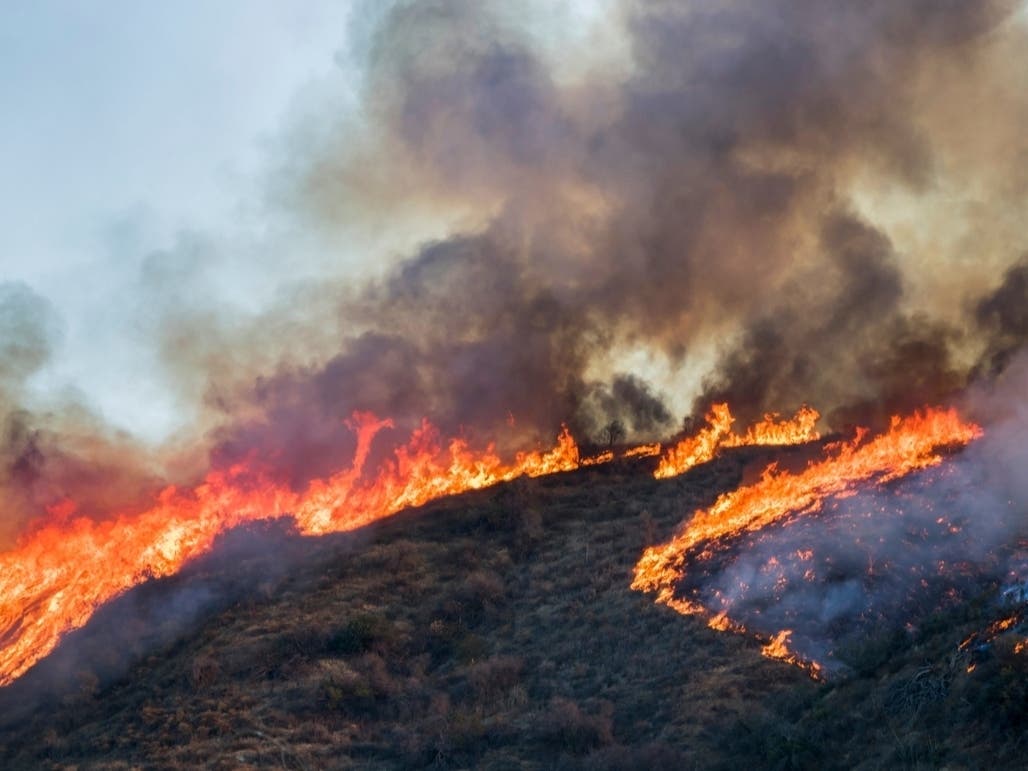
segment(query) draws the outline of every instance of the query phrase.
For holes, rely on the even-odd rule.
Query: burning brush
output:
[[[256,474],[243,463],[209,474],[204,482],[190,491],[167,487],[150,509],[103,522],[74,516],[74,500],[65,502],[65,517],[25,535],[16,549],[0,556],[0,687],[11,682],[52,651],[65,633],[83,626],[97,608],[149,578],[176,574],[187,562],[209,551],[219,533],[250,522],[290,516],[301,533],[312,535],[353,530],[404,509],[443,497],[486,487],[523,476],[536,477],[609,462],[614,458],[613,450],[585,459],[566,427],[550,450],[517,453],[513,461],[503,462],[491,445],[478,452],[458,437],[445,442],[427,421],[377,469],[367,469],[372,440],[392,423],[367,413],[355,413],[348,424],[358,439],[352,465],[325,479],[316,479],[301,493]],[[733,446],[741,442],[768,443],[779,438],[788,421],[778,423],[770,416],[741,437],[730,432],[731,416],[725,404],[716,408],[719,421],[715,441],[702,440],[704,453],[688,451],[692,463],[710,459],[720,445]],[[817,414],[809,410],[799,415],[798,436],[809,438]],[[698,445],[694,436],[668,451],[666,459],[674,457],[679,469],[684,469],[682,446]],[[660,445],[645,445],[625,450],[625,458],[659,454]]]
[[[895,483],[915,472],[934,468],[945,480],[944,451],[966,445],[983,433],[952,410],[930,410],[894,420],[888,431],[872,439],[861,429],[853,440],[826,445],[824,458],[793,475],[768,466],[759,481],[723,495],[707,510],[697,512],[670,542],[647,550],[636,566],[632,589],[656,593],[656,600],[686,614],[702,615],[714,629],[756,635],[766,655],[799,664],[818,677],[833,666],[831,646],[819,629],[840,630],[846,618],[858,618],[858,630],[883,616],[861,587],[891,588],[897,575],[921,587],[919,602],[971,569],[960,560],[963,526],[957,517],[936,515],[928,495],[915,486],[899,489]],[[312,535],[352,530],[408,507],[525,476],[541,476],[611,462],[614,450],[584,459],[566,427],[551,450],[518,453],[513,461],[502,461],[491,445],[477,452],[463,438],[444,441],[427,421],[377,467],[368,469],[371,443],[391,422],[357,412],[348,424],[358,439],[352,465],[297,492],[240,466],[210,473],[202,484],[190,490],[167,488],[150,509],[103,522],[75,517],[73,500],[65,518],[24,535],[18,547],[0,557],[0,686],[11,682],[54,649],[64,634],[85,624],[97,608],[148,578],[175,574],[185,563],[208,551],[219,534],[248,522],[290,516],[299,532]],[[817,440],[817,411],[805,406],[787,421],[770,414],[741,433],[733,432],[729,406],[717,403],[708,415],[708,426],[670,446],[642,445],[618,452],[621,458],[662,456],[654,475],[659,479],[680,474],[729,446],[796,444]],[[872,540],[900,542],[912,559],[887,558]],[[865,523],[889,517],[902,526],[888,538]],[[800,587],[824,586],[821,601],[811,607]],[[925,550],[918,542],[944,545]],[[934,477],[926,489],[940,486]]]
[[[632,588],[656,594],[656,600],[684,614],[702,616],[714,629],[752,634],[764,641],[763,654],[801,665],[817,678],[841,666],[835,645],[862,638],[872,628],[947,598],[955,602],[990,569],[986,560],[968,561],[970,549],[960,512],[969,508],[956,501],[946,507],[946,491],[959,496],[960,484],[946,480],[953,467],[944,464],[945,451],[962,447],[983,434],[978,425],[962,420],[954,410],[926,410],[904,418],[894,417],[888,430],[875,438],[860,429],[851,441],[827,444],[824,456],[797,473],[780,472],[771,464],[757,482],[722,495],[708,510],[697,511],[668,543],[648,548],[636,566]],[[934,473],[905,486],[898,481],[929,469]],[[941,493],[946,513],[935,511]]]

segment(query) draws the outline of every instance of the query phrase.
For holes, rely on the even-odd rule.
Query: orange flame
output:
[[[790,628],[779,632],[774,636],[761,648],[761,652],[765,657],[780,660],[803,668],[815,679],[820,679],[822,675],[822,666],[816,662],[806,662],[793,653],[788,646],[789,637],[793,634]]]
[[[655,478],[668,478],[679,475],[697,465],[713,459],[721,447],[736,447],[746,445],[781,445],[798,444],[815,440],[821,437],[814,427],[821,415],[811,407],[803,406],[790,420],[779,420],[777,414],[766,414],[763,420],[751,425],[742,436],[731,431],[734,419],[726,403],[713,404],[705,418],[708,425],[692,436],[685,438],[666,452],[654,474]]]
[[[313,480],[302,493],[255,475],[242,465],[208,473],[203,483],[192,489],[165,488],[149,510],[100,522],[76,515],[74,500],[63,501],[46,525],[23,536],[16,548],[0,556],[0,687],[11,682],[52,651],[64,634],[85,624],[98,607],[148,578],[170,575],[211,548],[218,535],[243,523],[283,516],[292,517],[299,532],[312,535],[353,530],[406,508],[448,495],[481,488],[525,476],[540,476],[611,461],[613,452],[582,460],[577,445],[565,426],[552,450],[518,453],[513,462],[503,463],[491,446],[478,453],[461,438],[442,443],[435,428],[426,421],[373,475],[365,472],[373,437],[393,424],[367,413],[355,413],[348,424],[358,438],[352,466],[327,478]],[[805,407],[792,421],[777,422],[771,415],[739,437],[730,432],[731,416],[726,405],[714,405],[710,426],[668,452],[678,466],[720,446],[779,441],[794,435],[810,439],[817,413]],[[638,567],[634,588],[661,589],[662,600],[684,612],[702,612],[702,608],[674,599],[668,589],[680,569],[667,547],[662,551],[650,549],[639,564],[664,573],[666,580],[645,577],[648,573]],[[628,457],[659,454],[659,445],[644,445],[624,453]],[[836,463],[856,453],[857,440],[852,447],[843,446]],[[732,509],[734,498],[714,504],[718,511]],[[769,470],[761,484],[778,479]]]
[[[639,445],[626,451],[623,457],[627,458],[634,457],[652,457],[660,454],[662,450],[662,443],[656,442],[657,443]]]
[[[504,464],[490,447],[482,453],[472,452],[464,440],[454,439],[442,450],[436,430],[426,421],[377,473],[369,477],[364,472],[373,437],[392,423],[365,413],[356,413],[348,424],[358,437],[352,466],[324,480],[314,480],[302,495],[269,481],[243,482],[243,466],[209,473],[203,483],[190,491],[167,487],[148,511],[100,522],[81,517],[51,523],[26,535],[15,549],[0,556],[0,687],[9,683],[54,649],[63,634],[84,625],[96,608],[146,579],[174,574],[189,560],[209,551],[217,535],[246,522],[291,515],[302,534],[321,534],[355,529],[400,510],[443,496],[485,487],[521,476],[538,476],[578,468],[579,448],[565,427],[551,451],[519,453],[512,464]]]
[[[584,467],[598,465],[610,462],[614,457],[614,452],[610,450],[601,453],[595,456],[585,458],[581,460],[580,465]]]
[[[779,473],[774,464],[767,468],[758,482],[721,495],[709,509],[696,512],[681,532],[665,544],[648,548],[635,566],[632,589],[656,593],[656,600],[684,614],[709,617],[711,626],[718,629],[742,628],[722,612],[715,615],[700,604],[674,597],[675,588],[686,574],[686,554],[700,544],[717,544],[749,531],[756,531],[788,517],[806,515],[820,510],[826,497],[853,494],[859,484],[886,482],[941,462],[938,450],[944,446],[964,445],[982,434],[979,426],[964,422],[953,409],[921,411],[905,418],[894,417],[887,432],[865,443],[866,431],[860,429],[853,441],[827,446],[824,460],[810,463],[805,470],[797,474]],[[765,654],[784,659],[796,658],[787,648],[788,632],[780,632],[764,649]],[[722,435],[727,413],[715,410],[707,436]],[[802,410],[794,420],[797,426],[812,428],[814,419]],[[779,425],[769,418],[765,425]]]
[[[765,414],[764,419],[748,427],[744,435],[731,435],[724,440],[723,445],[729,447],[748,445],[785,445],[800,444],[821,438],[815,427],[821,413],[805,404],[796,413],[793,418],[781,421],[776,413]]]
[[[1024,608],[1014,614],[997,620],[989,624],[984,630],[976,631],[965,638],[958,646],[958,650],[968,652],[972,650],[972,642],[976,647],[990,645],[1003,634],[1012,630],[1016,631],[1024,622]],[[1013,647],[1013,653],[1019,654],[1025,651],[1028,646],[1028,641],[1022,639],[1017,641]],[[976,662],[972,661],[968,664],[967,671],[972,672],[976,666]]]

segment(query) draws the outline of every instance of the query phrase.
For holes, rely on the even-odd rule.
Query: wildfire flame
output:
[[[970,673],[976,669],[977,663],[973,658],[977,650],[988,648],[1002,635],[1006,633],[1014,634],[1018,633],[1023,634],[1026,622],[1026,608],[1022,607],[1012,614],[999,619],[991,623],[984,629],[973,633],[964,639],[958,646],[958,650],[970,658],[965,670]],[[1012,650],[1015,655],[1019,655],[1028,650],[1028,639],[1021,638],[1014,643]]]
[[[624,453],[624,457],[652,457],[660,454],[662,449],[662,444],[658,442],[651,444],[645,444],[634,447],[628,450]]]
[[[748,427],[744,434],[736,434],[730,429],[734,419],[726,403],[713,404],[705,418],[708,425],[693,435],[683,439],[666,452],[654,474],[656,478],[668,478],[679,475],[699,464],[711,460],[722,447],[736,447],[746,445],[783,445],[798,444],[816,440],[821,438],[815,427],[820,415],[814,408],[802,406],[791,420],[780,420],[776,414],[766,414],[763,420]]]
[[[481,488],[522,476],[538,476],[579,468],[579,448],[565,427],[550,451],[519,453],[513,462],[504,464],[491,447],[474,453],[463,439],[452,439],[444,448],[436,430],[426,420],[374,475],[364,473],[373,437],[392,422],[357,412],[348,424],[358,438],[352,466],[324,480],[315,480],[301,495],[265,479],[255,483],[242,465],[208,474],[203,483],[189,491],[168,486],[149,510],[104,521],[67,516],[73,505],[64,504],[65,516],[25,535],[15,549],[0,556],[0,686],[7,685],[55,648],[62,635],[85,624],[96,608],[148,578],[172,575],[188,561],[208,551],[220,533],[245,523],[289,514],[301,533],[314,535],[355,529],[405,508],[448,495]]]
[[[612,450],[585,459],[565,426],[551,450],[518,453],[512,462],[504,462],[491,446],[476,452],[461,438],[445,441],[427,420],[371,474],[366,468],[372,442],[378,433],[394,424],[367,413],[355,413],[348,424],[358,439],[351,466],[327,478],[314,480],[301,493],[259,475],[242,464],[209,473],[201,484],[188,490],[168,486],[149,509],[101,521],[75,516],[74,500],[60,501],[51,520],[23,536],[14,549],[0,556],[0,686],[9,684],[54,649],[64,634],[85,624],[97,608],[146,579],[174,574],[188,561],[208,552],[219,534],[245,523],[284,516],[292,517],[300,533],[312,535],[353,530],[394,513],[448,495],[479,489],[524,476],[540,476],[608,462],[616,456]],[[683,534],[665,546],[648,550],[637,568],[633,588],[659,591],[658,599],[689,614],[704,610],[673,598],[673,583],[682,574],[681,551],[698,541],[726,537],[743,528],[760,527],[792,510],[812,510],[823,495],[842,492],[852,481],[878,475],[883,480],[938,461],[930,450],[940,444],[968,441],[979,429],[959,422],[954,413],[928,413],[914,419],[924,436],[918,439],[904,435],[912,419],[893,423],[891,452],[911,456],[883,472],[867,457],[872,447],[887,452],[880,439],[861,447],[861,435],[850,445],[836,445],[836,455],[795,479],[767,471],[759,484],[722,497],[709,512],[700,512]],[[706,428],[667,451],[655,476],[670,476],[714,456],[719,448],[750,444],[795,443],[816,438],[817,411],[805,407],[787,422],[770,415],[740,435],[731,432],[732,417],[727,405],[714,405]],[[661,444],[628,448],[620,457],[645,457],[660,454]],[[722,614],[711,622],[719,628],[741,628]]]
[[[765,657],[784,661],[804,668],[815,678],[820,678],[822,667],[816,662],[804,662],[792,652],[788,646],[789,639],[792,634],[791,628],[780,631],[761,647],[761,652]]]
[[[705,616],[712,628],[742,630],[741,625],[729,619],[725,609],[711,610],[696,602],[675,597],[675,589],[687,572],[687,554],[701,545],[711,551],[746,532],[758,531],[773,523],[820,511],[827,497],[853,495],[861,484],[882,484],[941,462],[940,448],[965,444],[981,435],[980,427],[962,420],[954,410],[930,409],[905,418],[893,417],[888,431],[868,441],[867,431],[860,428],[852,441],[827,445],[825,459],[813,462],[797,474],[779,472],[774,464],[767,467],[759,481],[720,496],[709,509],[697,511],[679,534],[664,544],[647,548],[635,567],[632,589],[656,593],[656,600],[684,614]],[[727,430],[727,410],[714,409],[704,438],[694,445],[706,447],[713,438],[723,443]],[[765,655],[800,663],[788,647],[789,629],[774,635],[764,648]],[[797,415],[796,424],[814,426],[811,418]],[[808,671],[817,676],[819,666],[807,661]],[[767,424],[780,426],[769,418]]]
[[[614,459],[614,451],[609,450],[595,456],[584,458],[580,460],[580,465],[584,467],[598,465],[610,462]]]

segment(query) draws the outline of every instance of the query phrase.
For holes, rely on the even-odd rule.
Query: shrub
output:
[[[648,546],[657,543],[657,530],[656,523],[653,516],[648,509],[644,509],[639,515],[638,519],[639,523],[639,530],[642,534],[643,538],[643,543]]]
[[[407,574],[419,574],[425,569],[425,559],[418,544],[408,539],[399,539],[391,543],[378,545],[376,552],[379,559],[381,568],[386,570],[395,575],[400,576]]]
[[[823,767],[822,746],[796,726],[776,716],[765,715],[752,722],[739,720],[734,727],[725,743],[726,747],[725,768],[736,768],[745,763],[754,763],[759,767],[773,769],[802,769]]]
[[[352,666],[340,660],[324,660],[319,663],[323,676],[319,689],[319,700],[327,707],[357,714],[377,714],[385,701],[397,691],[396,683],[388,672],[384,661],[375,654],[367,654],[355,662]]]
[[[83,698],[91,698],[97,695],[100,690],[100,679],[96,673],[91,669],[83,669],[77,673],[77,695]]]
[[[858,676],[867,677],[875,675],[880,669],[891,663],[895,665],[905,660],[901,654],[910,647],[910,637],[903,628],[883,628],[867,634],[859,640],[839,647],[837,657],[852,669]]]
[[[529,556],[543,539],[544,535],[543,518],[541,513],[536,507],[527,507],[519,510],[517,514],[514,541],[515,554],[520,557]]]
[[[458,660],[463,663],[470,663],[481,659],[487,656],[489,651],[489,647],[487,641],[478,635],[471,633],[467,633],[456,642],[454,652]]]
[[[944,699],[949,692],[949,678],[946,672],[929,665],[920,668],[908,677],[895,679],[888,686],[884,700],[885,709],[892,714],[916,712],[928,703]]]
[[[682,753],[669,745],[657,741],[640,746],[632,746],[614,745],[594,751],[580,761],[580,767],[592,771],[635,771],[643,769],[676,769],[689,767]]]
[[[466,576],[461,584],[455,587],[453,594],[443,599],[437,608],[437,616],[459,626],[472,626],[480,622],[485,614],[493,611],[506,602],[507,588],[504,579],[494,571],[486,570],[475,570]]]
[[[193,688],[200,689],[206,688],[215,682],[221,674],[221,668],[216,659],[206,655],[200,655],[193,658],[190,671],[190,682]]]
[[[388,620],[371,613],[361,613],[354,616],[330,636],[326,647],[329,652],[347,655],[363,653],[376,648],[388,647],[395,637],[393,628]]]
[[[468,666],[467,677],[470,686],[476,697],[482,701],[497,699],[511,689],[518,685],[521,679],[524,666],[522,659],[511,656],[493,656]]]
[[[500,575],[492,571],[484,570],[476,570],[467,576],[462,594],[468,606],[475,608],[495,606],[505,600],[507,591],[506,583]]]
[[[993,659],[980,666],[974,677],[980,683],[976,701],[979,709],[990,718],[990,725],[998,730],[1022,732],[1028,725],[1028,653],[1015,650],[1018,640],[1011,636],[997,638],[993,643]]]
[[[549,709],[544,714],[539,728],[542,740],[564,751],[580,755],[590,751],[613,743],[612,722],[609,711],[596,715],[586,715],[574,701],[555,696],[551,701]]]
[[[279,659],[279,663],[293,659],[309,660],[317,657],[325,651],[328,639],[328,633],[324,627],[306,626],[301,626],[281,633],[275,640],[273,654]]]

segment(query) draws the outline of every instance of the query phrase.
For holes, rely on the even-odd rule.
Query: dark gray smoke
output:
[[[243,425],[231,420],[216,435],[223,456],[272,447],[312,471],[331,464],[347,443],[341,419],[355,409],[372,409],[409,426],[426,415],[448,432],[475,429],[495,436],[508,417],[544,436],[564,422],[587,434],[617,417],[641,436],[663,433],[675,421],[644,374],[597,366],[618,345],[657,351],[673,368],[711,365],[693,353],[721,340],[694,408],[698,413],[713,399],[729,399],[740,418],[815,403],[835,427],[950,398],[967,383],[969,357],[1023,343],[1024,331],[997,303],[1015,304],[1024,286],[1009,278],[1001,300],[964,298],[968,313],[914,300],[922,269],[856,206],[851,190],[860,179],[926,196],[962,161],[938,112],[951,107],[945,84],[932,74],[952,61],[964,62],[965,77],[993,82],[993,50],[1024,31],[1012,26],[1010,2],[782,2],[624,3],[611,18],[627,35],[632,61],[624,68],[564,80],[532,36],[496,4],[477,2],[396,3],[371,38],[364,94],[366,129],[355,142],[333,135],[290,164],[291,200],[305,222],[326,232],[387,211],[452,205],[474,213],[455,235],[426,245],[365,289],[348,288],[334,320],[341,334],[336,353],[318,363],[283,368],[254,387],[216,372],[217,392],[257,408]],[[1019,104],[997,106],[997,123],[1014,120]]]
[[[828,420],[837,427],[856,422],[880,424],[892,414],[907,412],[922,405],[950,401],[966,381],[951,355],[960,343],[960,333],[931,318],[909,314],[902,309],[902,281],[890,243],[877,231],[851,218],[839,216],[827,221],[821,240],[826,260],[820,270],[829,270],[842,278],[828,290],[798,304],[787,298],[802,288],[791,287],[779,308],[749,322],[740,341],[727,351],[716,371],[707,380],[701,402],[728,400],[744,415],[768,405],[794,403],[804,388],[811,394],[832,394],[826,403],[835,407]]]
[[[672,415],[658,396],[653,393],[647,383],[632,374],[620,374],[613,377],[609,391],[604,389],[599,396],[601,407],[605,414],[615,420],[619,420],[631,430],[643,434],[649,434],[667,429],[672,420]]]
[[[975,309],[976,320],[987,333],[989,344],[978,367],[991,377],[1004,370],[1012,358],[1028,341],[1028,256],[1024,256],[1019,263],[1009,268],[999,286],[991,293],[980,300]]]
[[[140,283],[168,367],[183,389],[182,404],[205,403],[200,422],[217,464],[245,457],[300,484],[346,464],[353,441],[344,421],[356,409],[393,417],[401,434],[427,417],[444,431],[523,446],[534,438],[549,442],[563,421],[583,440],[618,419],[640,440],[668,433],[686,408],[699,415],[714,399],[729,399],[739,419],[813,403],[834,429],[954,395],[974,373],[993,377],[1024,341],[1024,325],[1011,315],[1025,286],[1006,270],[1025,244],[1007,242],[1028,181],[1023,162],[1028,99],[1004,86],[1025,65],[1025,31],[1011,0],[826,2],[612,2],[605,30],[625,44],[620,54],[584,60],[539,33],[539,23],[498,2],[430,0],[379,5],[363,31],[361,105],[359,116],[314,115],[286,146],[269,198],[327,250],[355,233],[404,228],[410,219],[445,221],[438,237],[387,265],[370,282],[354,283],[338,271],[285,291],[280,308],[251,319],[208,304],[195,282],[217,240],[193,239],[150,260]],[[123,443],[85,415],[106,451],[84,446],[77,420],[42,420],[3,384],[7,469],[38,486],[58,448],[72,457],[109,457],[116,466]],[[950,200],[973,188],[960,215],[973,235],[952,235],[921,201]],[[918,238],[899,239],[878,220],[905,207]],[[660,372],[632,367],[643,350]],[[888,194],[903,206],[868,206]]]

